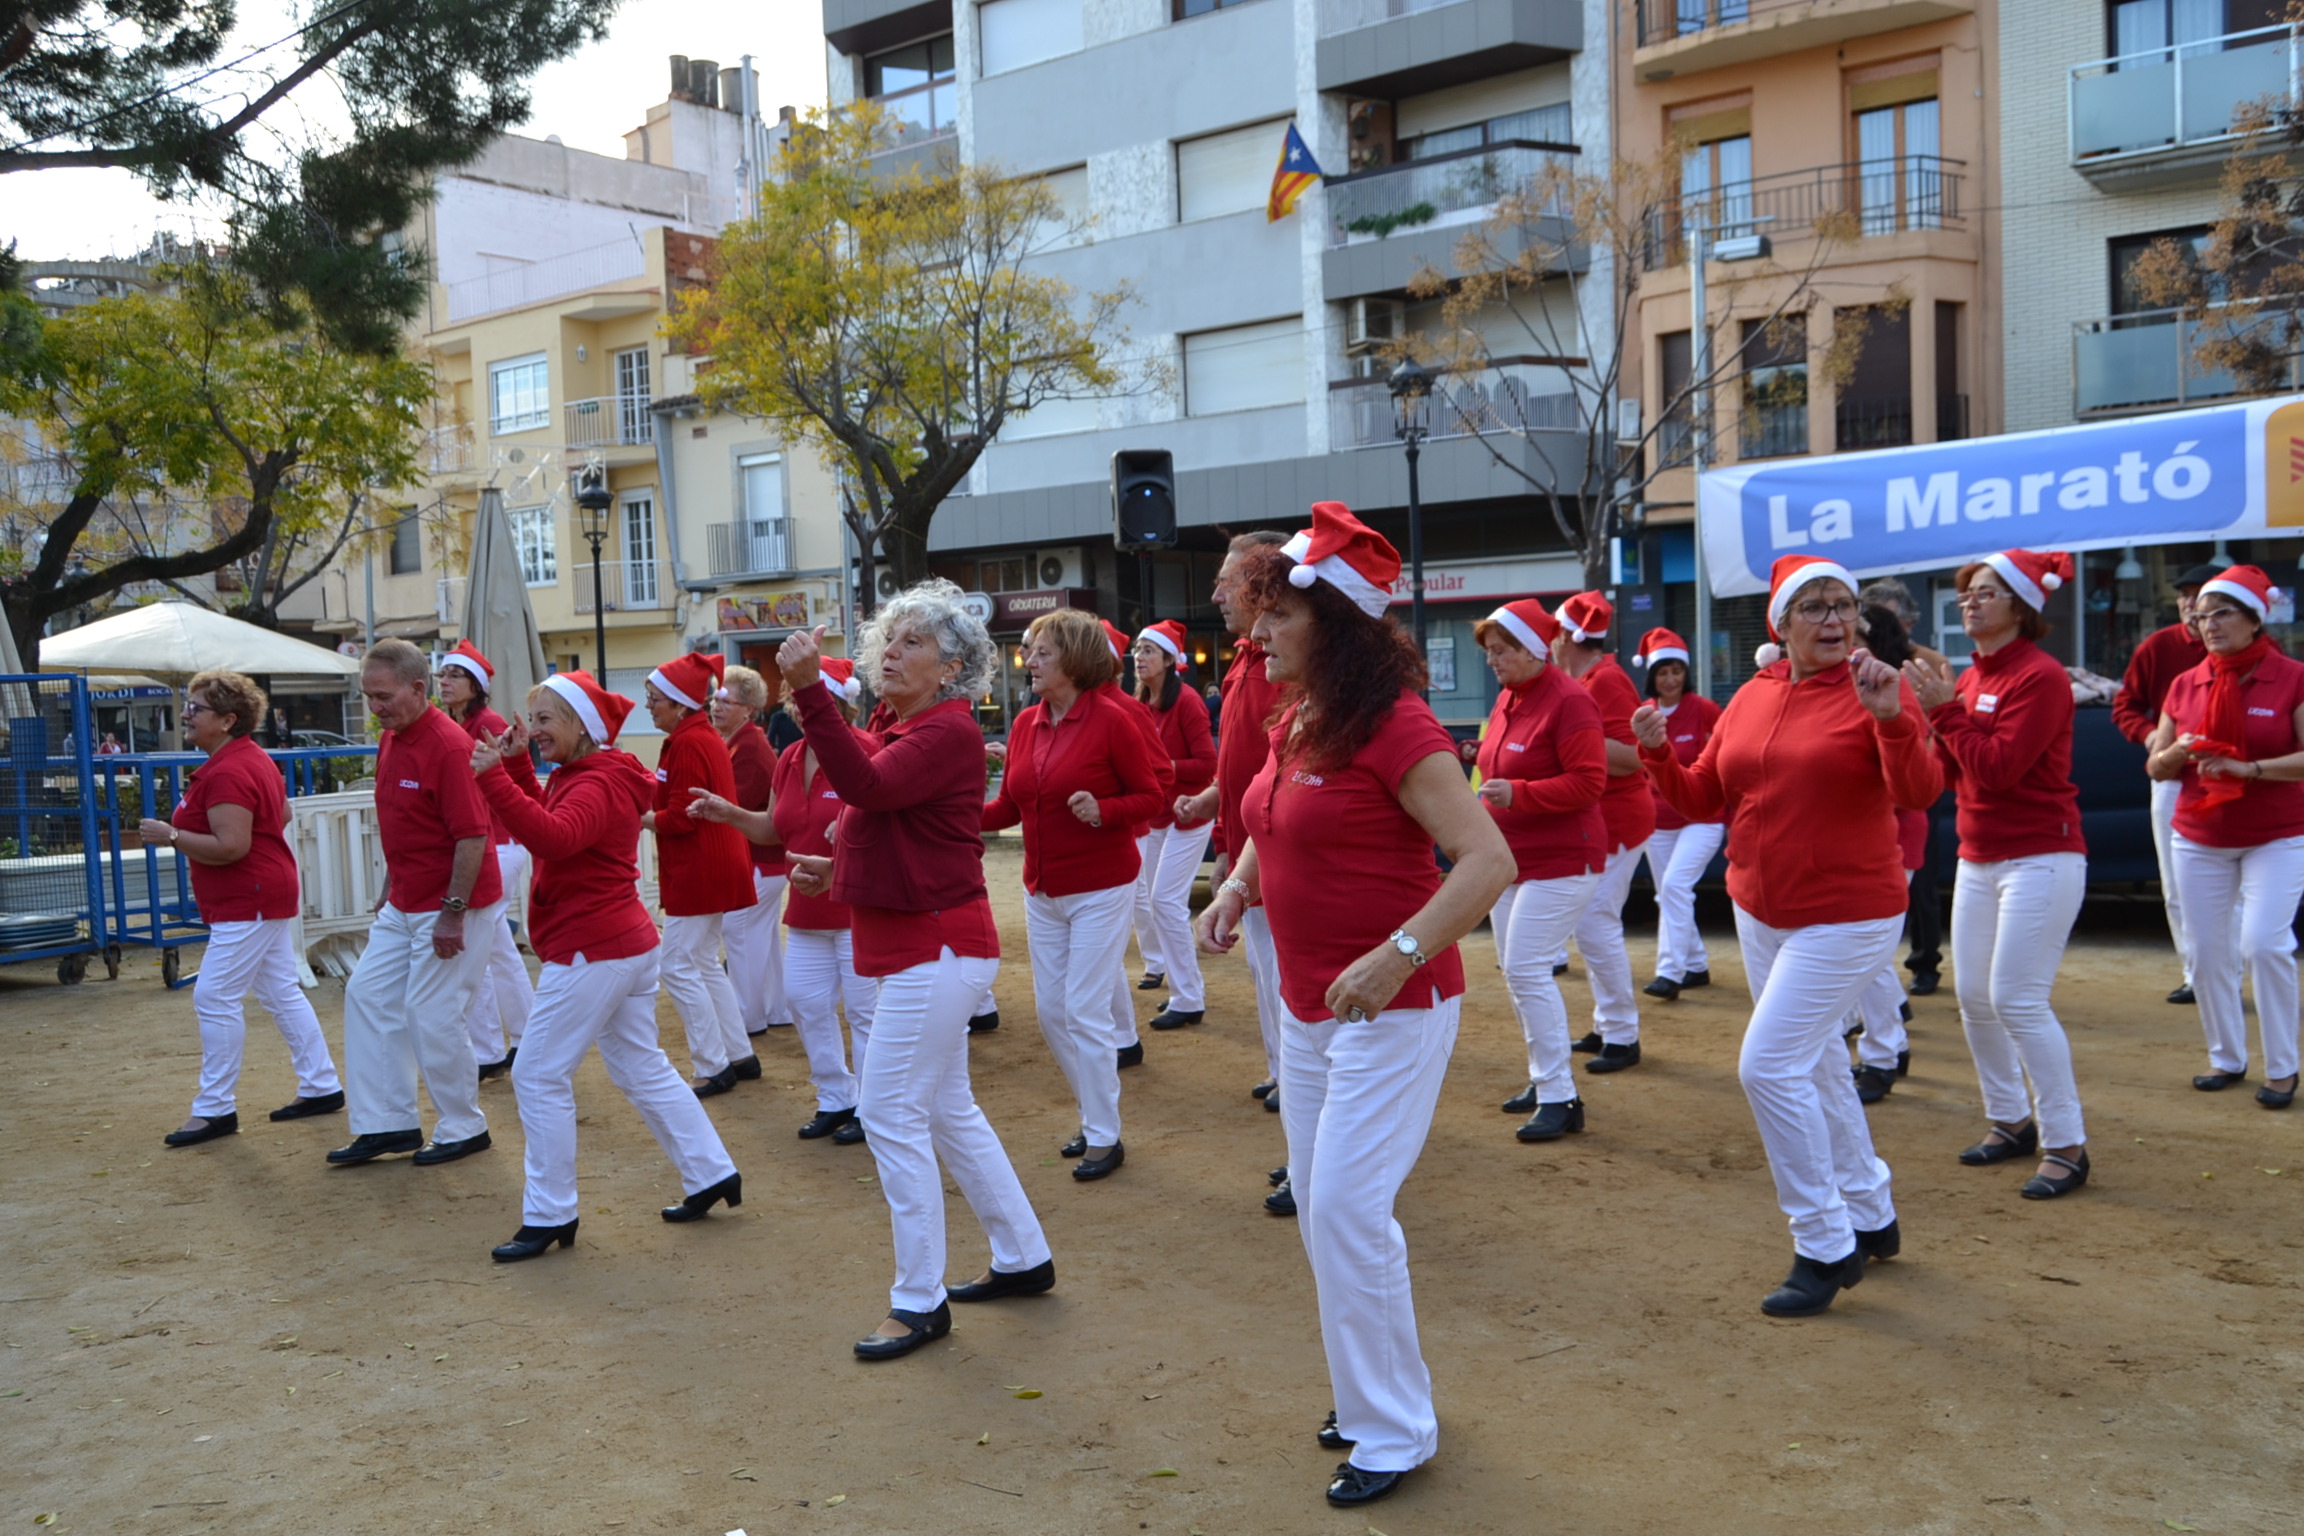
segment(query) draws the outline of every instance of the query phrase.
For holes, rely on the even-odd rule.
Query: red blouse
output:
[[[1482,779],[1509,782],[1513,792],[1509,808],[1483,800],[1514,853],[1518,880],[1557,879],[1600,870],[1607,860],[1606,827],[1599,805],[1607,783],[1604,742],[1599,711],[1590,694],[1556,666],[1546,664],[1531,682],[1502,690],[1476,757]]]
[[[282,771],[249,736],[229,739],[193,773],[170,820],[180,831],[213,834],[209,811],[217,805],[239,805],[251,813],[251,839],[247,855],[227,866],[196,862],[179,851],[178,856],[189,868],[191,884],[204,924],[295,918],[301,909],[298,867],[284,833],[289,815]]]
[[[524,784],[504,766],[479,777],[479,788],[517,839],[536,859],[529,911],[532,945],[541,960],[566,966],[580,956],[594,961],[639,956],[658,946],[658,932],[638,894],[638,846],[642,816],[653,804],[657,787],[649,771],[627,752],[603,748],[556,769],[540,793],[531,774]]]
[[[1646,777],[1638,772],[1610,777],[1601,801],[1609,853],[1641,845],[1652,835],[1656,824],[1654,802]],[[1579,679],[1598,705],[1606,738],[1630,746],[1637,746],[1630,719],[1642,702],[1637,690],[1613,656],[1605,655]]]
[[[507,719],[484,705],[460,723],[474,742],[478,742],[484,734],[492,738],[502,736],[508,728]],[[540,793],[541,789],[531,760],[526,750],[505,757],[502,766],[515,783]],[[514,840],[502,819],[491,811],[491,834],[494,842],[500,845]]]
[[[1178,825],[1173,814],[1173,802],[1178,797],[1198,794],[1215,780],[1216,754],[1206,702],[1195,690],[1180,683],[1175,703],[1167,711],[1152,710],[1161,752],[1172,768],[1173,781],[1160,812],[1151,822],[1155,829]],[[1206,821],[1183,824],[1188,828],[1204,825]]]
[[[1044,702],[1025,709],[1011,732],[1006,767],[998,796],[982,807],[980,827],[987,832],[1021,824],[1024,836],[1024,883],[1029,891],[1056,898],[1133,883],[1140,871],[1136,824],[1148,822],[1158,809],[1160,783],[1153,747],[1127,699],[1110,683],[1081,692],[1061,721],[1053,721]],[[1082,790],[1096,798],[1102,823],[1094,827],[1073,815],[1068,802]]]
[[[1280,688],[1266,677],[1265,652],[1245,637],[1236,642],[1234,662],[1220,680],[1219,693],[1224,728],[1217,742],[1216,782],[1219,789],[1219,810],[1212,848],[1235,858],[1248,839],[1239,822],[1241,803],[1249,785],[1268,762],[1270,751],[1270,719]]]
[[[1693,764],[1716,728],[1723,711],[1721,707],[1708,697],[1690,692],[1683,694],[1681,701],[1666,717],[1667,733],[1674,754],[1683,765]],[[1649,781],[1654,804],[1656,830],[1679,830],[1691,824]],[[1710,822],[1715,823],[1721,818],[1713,817]]]
[[[2062,666],[2031,641],[2017,637],[1990,654],[1978,653],[1956,682],[1956,699],[1929,712],[1946,773],[1956,792],[1960,858],[1985,864],[2049,853],[2086,852],[2075,788],[2070,773],[2075,704],[2069,678]]]
[[[698,786],[729,800],[736,799],[735,771],[727,748],[703,710],[686,715],[663,742],[656,771],[655,832],[657,840],[660,905],[667,916],[711,915],[755,906],[750,843],[732,825],[697,820],[689,814],[690,789]]]

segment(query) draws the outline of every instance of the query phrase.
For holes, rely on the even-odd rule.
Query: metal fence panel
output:
[[[106,927],[99,879],[101,850],[96,796],[92,791],[92,718],[85,680],[77,676],[20,674],[0,677],[0,964],[57,959],[59,980],[76,983],[85,973],[88,954],[106,951]],[[117,972],[117,950],[109,954],[113,974]]]

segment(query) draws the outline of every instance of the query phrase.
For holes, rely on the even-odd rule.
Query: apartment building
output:
[[[1084,292],[1130,284],[1132,344],[1165,365],[1172,389],[1047,406],[1009,425],[935,523],[930,548],[938,570],[995,600],[995,632],[1013,643],[1029,614],[1056,604],[1088,606],[1131,629],[1148,617],[1184,620],[1205,682],[1229,660],[1208,587],[1229,531],[1302,525],[1314,500],[1343,500],[1407,549],[1408,474],[1377,352],[1434,317],[1406,296],[1421,261],[1449,271],[1462,230],[1552,159],[1607,164],[1612,6],[1595,0],[823,0],[831,100],[876,99],[905,125],[891,168],[944,154],[1046,179],[1063,204],[1093,221],[1083,239],[1035,259]],[[1485,717],[1492,686],[1469,635],[1472,623],[1505,597],[1575,591],[1582,573],[1523,474],[1579,473],[1571,434],[1559,433],[1548,460],[1527,437],[1459,435],[1445,422],[1420,459],[1435,707],[1460,725]],[[1164,448],[1174,455],[1182,536],[1178,548],[1138,561],[1113,551],[1108,464],[1121,448]],[[1517,419],[1547,419],[1527,401],[1564,396],[1579,356],[1523,356],[1507,347],[1493,370],[1447,381],[1454,392],[1512,401]],[[1328,176],[1285,219],[1267,220],[1266,197],[1291,122]],[[1011,665],[1000,709],[1021,700],[1021,672]]]

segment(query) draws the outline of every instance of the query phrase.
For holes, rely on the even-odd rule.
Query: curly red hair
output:
[[[1301,701],[1293,754],[1308,769],[1333,769],[1343,767],[1370,741],[1403,692],[1424,692],[1428,683],[1427,665],[1410,636],[1389,618],[1372,618],[1330,582],[1318,581],[1308,588],[1293,587],[1288,578],[1296,563],[1272,547],[1243,552],[1235,583],[1240,602],[1259,615],[1292,598],[1310,605],[1317,633],[1306,674],[1282,691],[1280,706]]]

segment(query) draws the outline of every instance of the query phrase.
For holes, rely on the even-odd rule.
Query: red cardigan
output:
[[[1174,798],[1199,793],[1215,780],[1216,754],[1206,702],[1194,689],[1180,682],[1175,703],[1167,711],[1152,710],[1162,754],[1172,769],[1173,781],[1161,811],[1151,822],[1156,829],[1180,824],[1189,829],[1207,822],[1177,823],[1173,814]]]
[[[1890,721],[1875,721],[1857,697],[1846,662],[1794,684],[1785,659],[1761,671],[1736,693],[1695,765],[1683,766],[1669,748],[1641,748],[1643,763],[1666,799],[1694,822],[1728,816],[1731,861],[1727,883],[1733,901],[1762,922],[1779,929],[1901,917],[1910,904],[1895,809],[1927,810],[1942,792],[1942,776],[1915,696],[1900,682],[1903,711]]]
[[[2017,637],[1990,654],[1978,653],[1957,681],[1957,698],[1929,712],[1946,775],[1956,792],[1960,858],[1987,863],[2044,854],[2086,851],[2075,788],[2070,775],[2075,700],[2065,669],[2031,641]]]
[[[967,699],[946,700],[872,734],[852,729],[820,681],[795,691],[807,743],[815,748],[821,772],[846,803],[839,823],[831,895],[853,907],[917,913],[955,908],[985,897],[980,820],[985,779],[984,741]]]
[[[2178,676],[2203,661],[2207,654],[2204,646],[2184,624],[2165,626],[2144,639],[2133,654],[2111,707],[2114,723],[2125,737],[2140,744],[2148,740],[2159,721],[2168,690]]]
[[[1243,796],[1270,756],[1269,731],[1280,688],[1266,677],[1264,651],[1244,637],[1236,642],[1234,661],[1220,681],[1219,694],[1224,726],[1217,743],[1216,782],[1219,788],[1219,808],[1212,848],[1235,858],[1249,840],[1239,821]]]
[[[1024,835],[1026,889],[1045,896],[1061,897],[1133,883],[1141,867],[1132,826],[1155,815],[1161,788],[1154,750],[1130,708],[1132,702],[1110,683],[1082,692],[1060,722],[1051,719],[1045,703],[1026,708],[1010,734],[1006,768],[998,796],[982,808],[980,826],[984,832],[1021,824]],[[1083,790],[1096,797],[1103,824],[1090,827],[1067,808],[1070,797]]]
[[[1683,765],[1694,763],[1717,726],[1722,708],[1707,696],[1685,691],[1680,702],[1666,717],[1667,735],[1675,755]],[[1657,793],[1651,784],[1656,830],[1681,830],[1691,823]]]
[[[759,725],[747,720],[727,742],[736,789],[735,802],[744,809],[752,811],[770,810],[779,758]],[[753,869],[772,878],[788,875],[784,844],[747,843]]]
[[[1512,789],[1512,804],[1505,809],[1483,800],[1513,851],[1519,881],[1562,878],[1600,870],[1607,860],[1605,821],[1599,806],[1607,784],[1604,742],[1599,711],[1589,693],[1557,667],[1547,663],[1530,683],[1501,692],[1478,750],[1477,765],[1483,779],[1508,782]]]
[[[647,769],[628,753],[607,748],[555,769],[543,791],[537,789],[532,771],[522,783],[509,760],[477,779],[481,792],[514,836],[534,856],[535,868],[528,911],[531,945],[545,962],[568,965],[579,955],[591,960],[627,958],[654,950],[660,939],[637,891],[641,815],[653,805],[656,787]]]
[[[813,782],[802,782],[808,745],[804,739],[787,747],[775,762],[771,818],[786,853],[831,858],[837,849],[830,833],[845,806],[819,762]],[[787,927],[810,930],[845,930],[851,927],[850,907],[827,894],[810,896],[794,888],[788,894],[783,922]],[[855,733],[869,750],[876,742],[860,730]]]
[[[696,820],[689,814],[690,788],[701,787],[732,801],[737,794],[729,750],[701,709],[685,717],[666,738],[659,756],[655,805],[660,901],[666,916],[707,915],[750,908],[756,903],[749,841],[731,825]]]
[[[1655,829],[1655,807],[1646,778],[1638,772],[1609,777],[1600,805],[1606,827],[1607,853],[1645,844]],[[1613,656],[1605,655],[1579,679],[1598,705],[1605,738],[1628,745],[1637,745],[1630,719],[1642,702],[1637,690]]]

